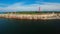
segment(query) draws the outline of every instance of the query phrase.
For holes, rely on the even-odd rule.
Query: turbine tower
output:
[[[40,6],[39,8],[39,13],[40,11]]]
[[[40,3],[44,0],[38,0],[38,4],[39,4],[38,9],[39,13],[41,10]]]

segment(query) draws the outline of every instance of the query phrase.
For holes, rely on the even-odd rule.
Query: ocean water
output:
[[[18,34],[27,33],[31,34],[34,33],[38,33],[41,34],[39,33],[46,34],[48,33],[49,34],[53,33],[57,34],[58,30],[59,32],[60,26],[60,20],[24,20],[12,19],[0,18],[0,33],[10,33],[8,34],[16,33],[14,34],[20,33]]]

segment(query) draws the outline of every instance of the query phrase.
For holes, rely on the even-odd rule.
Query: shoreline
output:
[[[57,16],[57,14],[32,14],[34,15],[30,14],[0,14],[0,18],[7,18],[18,19],[25,19],[36,20],[43,20],[54,19],[60,19],[60,17]],[[55,16],[55,17],[54,18],[54,16]]]

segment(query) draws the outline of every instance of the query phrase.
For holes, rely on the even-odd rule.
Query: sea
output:
[[[33,33],[38,34],[38,33],[40,34],[43,33],[41,34],[46,34],[44,33],[49,34],[53,33],[57,34],[60,29],[60,20],[59,19],[55,20],[25,20],[27,19],[23,20],[13,19],[1,18],[0,19],[0,33],[6,33],[13,34],[11,33],[20,34],[24,34],[22,33],[27,34],[27,33],[30,34],[35,34]]]

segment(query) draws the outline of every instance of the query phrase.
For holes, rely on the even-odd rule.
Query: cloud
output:
[[[8,4],[6,4],[0,3],[0,7],[6,7],[10,5]]]
[[[53,3],[43,2],[42,6],[41,4],[40,6],[42,10],[47,11],[60,11],[60,3]]]
[[[25,5],[23,2],[17,2],[19,3],[15,3],[4,8],[0,8],[3,10],[6,11],[38,11],[39,6],[40,8],[40,10],[43,11],[60,11],[60,3],[55,3],[43,2],[37,3],[37,2],[34,4]]]
[[[39,4],[36,4],[24,5],[24,3],[16,3],[11,5],[7,7],[6,6],[4,10],[9,11],[38,11],[38,8]]]

